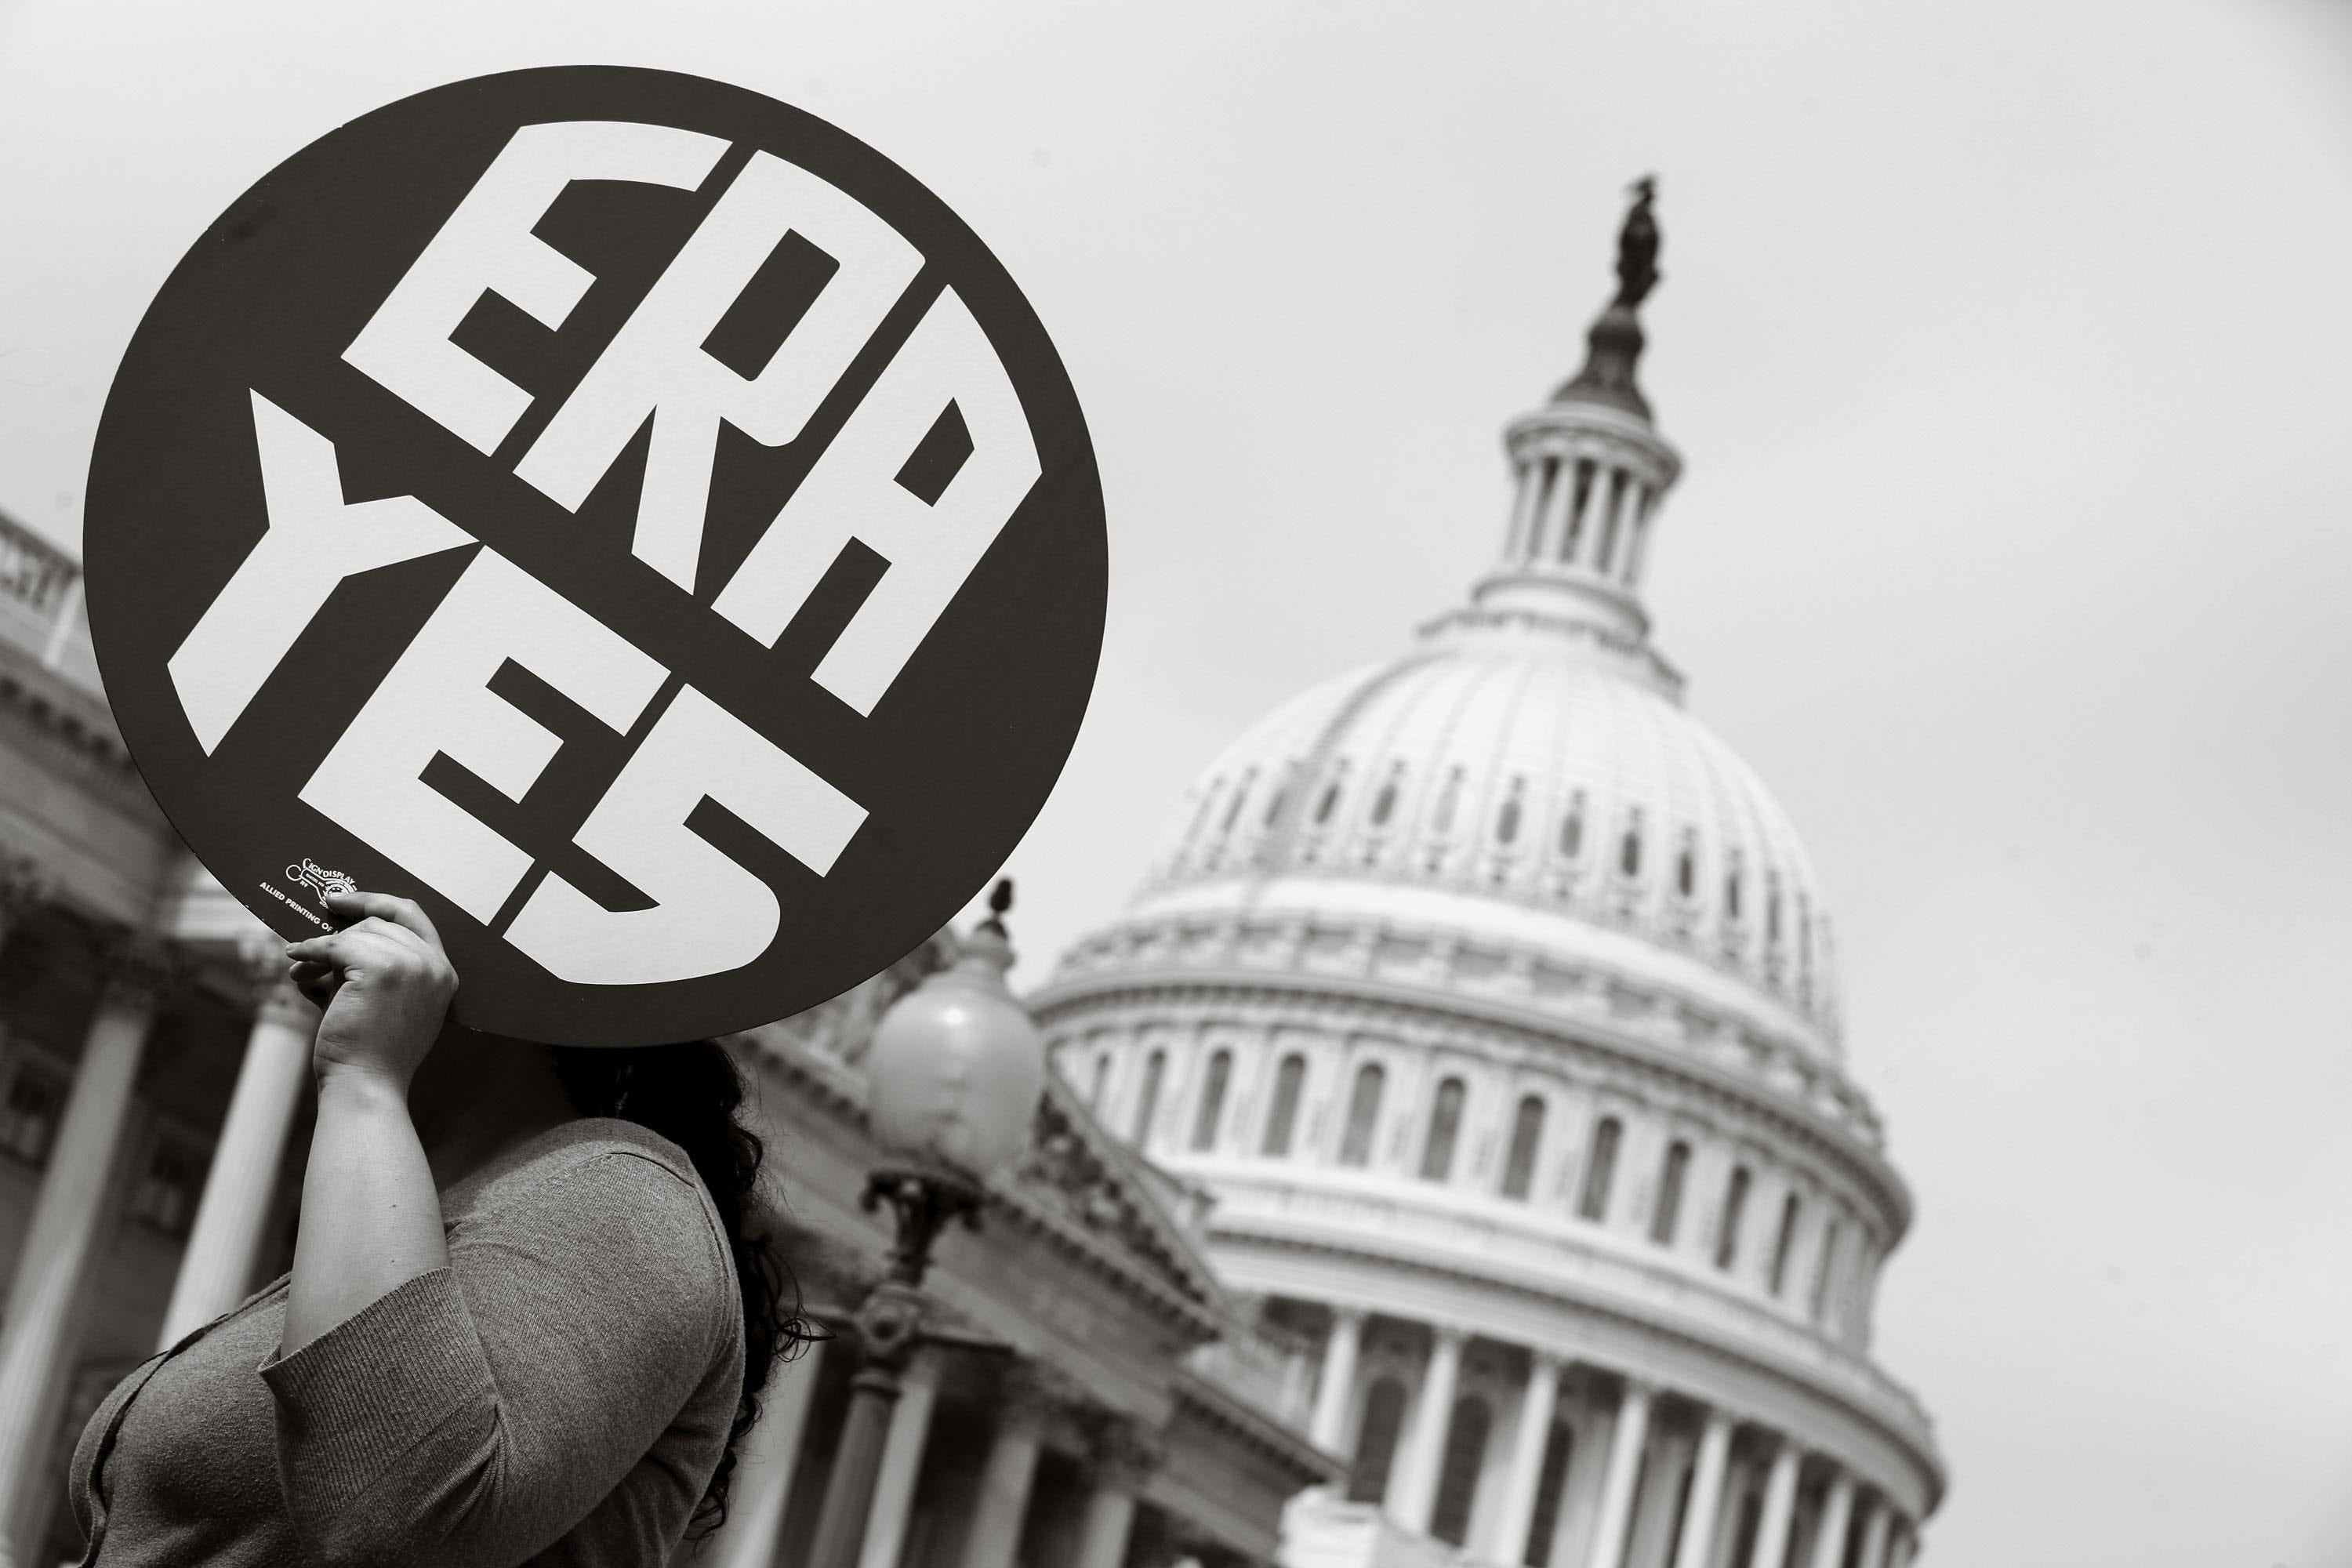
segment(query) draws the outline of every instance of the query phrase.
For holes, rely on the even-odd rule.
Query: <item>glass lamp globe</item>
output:
[[[930,975],[884,1012],[866,1055],[871,1128],[885,1150],[913,1166],[978,1180],[1025,1149],[1046,1070],[1044,1039],[1004,983],[1013,954],[1001,922],[992,917],[966,940],[955,963]],[[1009,904],[1009,889],[1002,884],[991,903],[999,912]]]

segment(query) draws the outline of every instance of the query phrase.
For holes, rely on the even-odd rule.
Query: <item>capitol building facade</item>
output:
[[[1592,327],[1584,369],[1505,437],[1515,479],[1499,561],[1396,658],[1316,686],[1250,728],[1197,781],[1158,865],[1124,917],[1076,944],[1034,1005],[1062,1074],[1105,1124],[1204,1198],[1210,1262],[1297,1356],[1316,1444],[1347,1464],[1345,1484],[1303,1491],[1286,1519],[1288,1568],[1881,1568],[1909,1563],[1946,1480],[1925,1412],[1870,1356],[1874,1286],[1913,1214],[1875,1112],[1845,1071],[1827,913],[1801,840],[1757,775],[1682,706],[1683,679],[1653,646],[1640,586],[1678,462],[1634,378],[1657,242],[1646,188],[1625,226],[1617,297]]]

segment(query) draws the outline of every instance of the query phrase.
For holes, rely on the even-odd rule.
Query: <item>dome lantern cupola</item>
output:
[[[1573,626],[1655,666],[1645,647],[1649,623],[1638,592],[1648,540],[1660,503],[1680,472],[1680,457],[1658,434],[1635,374],[1644,340],[1636,311],[1659,279],[1654,177],[1644,176],[1632,187],[1634,199],[1620,230],[1616,292],[1588,331],[1588,360],[1545,406],[1511,422],[1505,441],[1517,475],[1502,561],[1473,590],[1474,613]],[[1661,666],[1654,670],[1663,685],[1675,684]]]

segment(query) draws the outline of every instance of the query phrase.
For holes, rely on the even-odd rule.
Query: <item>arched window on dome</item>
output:
[[[1229,835],[1234,828],[1255,780],[1255,770],[1245,770],[1230,798],[1219,830],[1221,834]]]
[[[1213,1053],[1208,1063],[1190,1143],[1194,1152],[1206,1152],[1213,1149],[1224,1105],[1232,1068],[1232,1053],[1221,1048]]]
[[[1690,1144],[1678,1139],[1671,1144],[1664,1156],[1651,1226],[1651,1240],[1661,1245],[1671,1245],[1676,1232],[1691,1155]]]
[[[1678,853],[1675,874],[1675,885],[1677,895],[1687,900],[1695,895],[1697,884],[1696,850],[1695,840],[1686,831],[1683,836]]]
[[[1221,777],[1208,784],[1202,793],[1184,840],[1188,845],[1197,842],[1218,799],[1223,782]]]
[[[1741,878],[1738,864],[1735,859],[1726,871],[1724,896],[1725,914],[1729,921],[1736,923],[1741,917]]]
[[[1776,1298],[1783,1293],[1786,1283],[1787,1269],[1801,1215],[1801,1201],[1794,1193],[1785,1196],[1774,1245],[1768,1280],[1769,1291]]]
[[[1314,814],[1314,824],[1318,827],[1326,826],[1335,813],[1341,795],[1344,774],[1335,776],[1327,784],[1318,802]]]
[[[1370,816],[1370,824],[1375,828],[1385,828],[1391,819],[1398,803],[1404,770],[1402,763],[1392,765],[1375,798]]]
[[[1714,1262],[1718,1270],[1728,1271],[1736,1263],[1745,1206],[1752,1183],[1748,1170],[1743,1166],[1735,1168],[1730,1176],[1717,1229]]]
[[[1586,1220],[1601,1221],[1606,1215],[1622,1131],[1622,1122],[1614,1116],[1604,1118],[1595,1129],[1581,1183],[1577,1207],[1578,1216]]]
[[[1288,791],[1287,784],[1276,785],[1269,796],[1261,821],[1261,826],[1269,827],[1274,826],[1286,802]]]
[[[1166,1070],[1167,1054],[1164,1049],[1154,1049],[1147,1058],[1141,1088],[1130,1130],[1130,1142],[1139,1149],[1146,1149],[1157,1113],[1159,1101]]]
[[[1432,832],[1442,837],[1450,832],[1454,826],[1464,783],[1464,769],[1458,764],[1450,770],[1439,797],[1432,821]]]
[[[1451,1176],[1466,1090],[1461,1078],[1450,1077],[1442,1081],[1435,1094],[1419,1174],[1424,1179],[1442,1183]]]
[[[1431,1518],[1430,1534],[1458,1548],[1465,1542],[1491,1425],[1491,1414],[1486,1402],[1475,1395],[1466,1395],[1455,1400],[1442,1452],[1437,1492]]]
[[[1824,1321],[1831,1295],[1832,1283],[1840,1261],[1840,1249],[1843,1239],[1842,1226],[1833,1219],[1826,1226],[1818,1265],[1813,1277],[1808,1316],[1817,1324]]]
[[[1573,1458],[1574,1430],[1567,1422],[1556,1420],[1550,1428],[1539,1470],[1536,1499],[1528,1536],[1518,1560],[1523,1568],[1549,1568],[1552,1548]]]
[[[1573,798],[1562,819],[1558,840],[1559,855],[1564,858],[1574,861],[1580,855],[1583,844],[1584,822],[1584,797],[1580,791]]]
[[[1530,1094],[1522,1098],[1517,1106],[1504,1171],[1501,1191],[1504,1197],[1524,1201],[1529,1196],[1546,1116],[1546,1104],[1540,1096]]]
[[[1383,1093],[1385,1072],[1378,1063],[1367,1063],[1358,1070],[1351,1089],[1339,1160],[1340,1165],[1360,1167],[1369,1164]]]
[[[1523,812],[1524,780],[1514,778],[1505,801],[1496,816],[1494,837],[1497,846],[1507,849],[1515,843],[1519,834]]]
[[[1302,1054],[1293,1052],[1284,1057],[1277,1067],[1271,1105],[1262,1142],[1262,1152],[1268,1157],[1286,1157],[1290,1155],[1307,1064]]]
[[[1393,1377],[1381,1377],[1372,1384],[1367,1393],[1347,1490],[1348,1501],[1377,1504],[1383,1500],[1403,1418],[1406,1394],[1401,1383]]]
[[[1106,1050],[1097,1056],[1093,1064],[1087,1103],[1090,1111],[1099,1111],[1107,1085],[1111,1060],[1110,1054]]]
[[[1621,874],[1629,879],[1639,877],[1642,861],[1642,825],[1638,816],[1629,822],[1621,839],[1618,860],[1618,868]]]
[[[1795,895],[1796,964],[1796,977],[1801,996],[1810,1001],[1812,984],[1812,921],[1809,904],[1803,894]]]
[[[1765,918],[1765,931],[1768,946],[1778,946],[1781,935],[1781,903],[1778,876],[1768,874]]]

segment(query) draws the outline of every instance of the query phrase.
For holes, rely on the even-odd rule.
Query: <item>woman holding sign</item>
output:
[[[407,900],[355,891],[329,896],[341,929],[289,947],[295,982],[324,1007],[313,1056],[319,1101],[290,1275],[132,1373],[93,1416],[74,1455],[74,1493],[94,1563],[510,1565],[534,1562],[656,1568],[693,1525],[722,1518],[735,1446],[757,1415],[756,1390],[800,1330],[774,1261],[746,1230],[761,1146],[732,1116],[743,1091],[730,1059],[711,1042],[635,1050],[570,1050],[475,1034],[445,1022],[457,982],[429,919]]]

